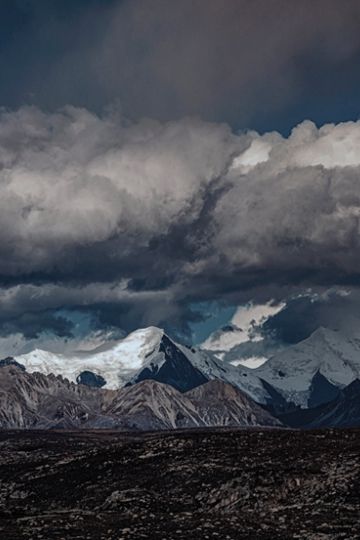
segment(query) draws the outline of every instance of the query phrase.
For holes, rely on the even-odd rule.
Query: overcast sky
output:
[[[59,349],[119,336],[141,326],[158,325],[189,340],[199,327],[204,338],[204,318],[211,310],[220,325],[235,307],[247,303],[285,302],[287,306],[264,327],[288,343],[305,337],[320,324],[342,327],[346,318],[357,328],[358,288],[360,281],[360,121],[360,3],[356,0],[251,0],[69,0],[1,0],[0,7],[0,354],[10,354],[36,344],[53,342]]]

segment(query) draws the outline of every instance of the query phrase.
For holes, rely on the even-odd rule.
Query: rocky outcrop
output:
[[[280,422],[275,420],[273,416],[233,386],[218,380],[213,380],[186,393],[186,395],[192,402],[195,406],[204,424],[209,425],[234,426],[239,425],[247,426],[266,425],[272,426],[280,425]]]

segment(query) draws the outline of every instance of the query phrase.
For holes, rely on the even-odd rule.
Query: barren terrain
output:
[[[20,539],[47,540],[58,539],[160,540],[203,539],[235,540],[280,539],[360,539],[360,430],[297,431],[274,429],[207,429],[130,435],[114,432],[0,431],[0,539]]]

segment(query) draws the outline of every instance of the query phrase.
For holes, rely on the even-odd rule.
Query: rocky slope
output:
[[[339,391],[337,397],[328,403],[312,408],[295,410],[287,414],[280,415],[280,417],[285,424],[291,427],[312,428],[335,427],[351,427],[360,426],[360,381],[357,379]]]
[[[271,417],[268,412],[248,398],[244,393],[240,392],[234,387],[217,380],[213,380],[186,393],[186,395],[194,404],[202,420],[206,425],[229,426],[235,426],[240,424],[249,426],[264,425],[275,425]]]
[[[106,392],[100,393],[83,385],[76,385],[61,377],[51,374],[47,376],[39,373],[30,374],[15,365],[0,367],[0,428],[54,428],[79,427],[93,419],[98,419],[103,404],[106,400]]]
[[[181,393],[171,386],[152,380],[146,380],[119,390],[107,390],[75,384],[59,376],[36,373],[28,373],[16,365],[8,365],[0,368],[0,428],[108,428],[126,430],[156,430],[186,427],[199,427],[229,425],[238,426],[268,425],[275,426],[280,423],[239,390],[221,381],[214,381],[204,384],[198,392]]]
[[[5,540],[101,540],[163,540],[296,540],[355,540],[360,538],[359,508],[360,504],[360,430],[324,430],[320,431],[207,429],[146,434],[126,434],[82,431],[72,432],[36,431],[0,432],[0,537]]]

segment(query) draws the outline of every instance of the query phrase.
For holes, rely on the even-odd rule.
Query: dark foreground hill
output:
[[[274,429],[208,430],[179,431],[141,434],[77,431],[72,432],[32,431],[0,432],[0,539],[133,540],[199,540],[206,539],[229,540],[325,540],[360,539],[360,430],[297,431]]]

